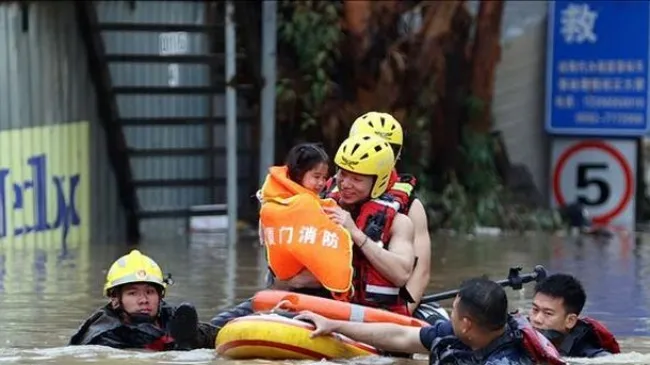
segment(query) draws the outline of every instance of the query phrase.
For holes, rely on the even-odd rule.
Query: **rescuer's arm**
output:
[[[303,311],[294,319],[311,321],[316,327],[311,334],[311,337],[329,334],[333,332],[339,333],[357,341],[362,342],[383,350],[396,352],[417,353],[428,353],[430,345],[435,338],[453,334],[453,331],[449,322],[445,321],[441,321],[432,326],[428,326],[423,328],[418,327],[404,326],[388,323],[362,323],[336,320],[332,320],[308,311]]]
[[[420,332],[421,328],[387,323],[358,323],[346,321],[334,321],[334,327],[333,331],[344,335],[356,340],[387,351],[413,353],[429,353],[420,340]]]
[[[382,248],[378,243],[371,240],[365,233],[355,226],[350,232],[354,243],[358,246],[375,269],[379,271],[384,277],[397,286],[404,286],[407,282],[413,271],[414,256],[413,245],[414,232],[413,225],[409,218],[402,214],[397,214],[394,219],[391,231],[391,238],[389,243],[387,243],[388,249]]]
[[[414,238],[413,242],[414,254],[417,260],[414,270],[406,285],[408,291],[416,303],[409,303],[409,311],[412,313],[418,306],[425,289],[429,282],[430,278],[431,254],[431,241],[429,233],[427,216],[423,205],[419,199],[415,199],[412,204],[409,210],[408,217],[410,218],[414,228]]]

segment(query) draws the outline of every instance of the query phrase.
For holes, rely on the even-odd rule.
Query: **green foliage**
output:
[[[442,222],[431,222],[443,228],[449,228],[459,232],[472,233],[477,226],[490,227],[498,227],[508,230],[516,231],[537,230],[555,230],[561,227],[560,217],[557,212],[540,209],[532,209],[517,203],[502,186],[493,159],[496,140],[490,135],[480,135],[465,129],[462,135],[461,153],[464,159],[465,168],[462,181],[455,174],[451,174],[447,185],[440,194],[430,193],[425,195],[429,216],[437,216],[443,211],[447,218]]]
[[[420,187],[418,195],[428,209],[432,225],[472,233],[477,226],[489,226],[517,230],[556,229],[559,222],[557,215],[551,212],[535,210],[516,204],[502,185],[494,163],[495,140],[492,136],[473,133],[469,129],[463,130],[459,151],[462,162],[458,172],[450,172],[448,176],[435,176],[431,173],[433,144],[431,128],[435,128],[435,108],[439,107],[439,95],[435,88],[437,75],[432,73],[420,76],[427,79],[408,107],[407,120],[401,121],[408,128],[401,164],[403,169],[418,177]],[[316,126],[321,116],[323,106],[331,95],[335,86],[331,76],[340,58],[339,51],[343,35],[340,24],[341,11],[337,2],[310,0],[297,1],[283,0],[279,12],[279,43],[291,53],[291,65],[286,67],[276,86],[278,102],[299,113],[301,132]],[[463,103],[469,121],[484,109],[484,102],[478,98],[469,96]]]
[[[319,115],[320,109],[333,89],[333,83],[330,76],[331,71],[339,57],[339,45],[342,35],[340,27],[340,14],[335,3],[326,1],[292,1],[286,0],[282,2],[279,21],[279,40],[290,46],[295,55],[300,80],[282,79],[277,85],[276,91],[280,102],[300,102],[302,113],[301,117],[302,121],[301,127],[303,130],[315,125]]]

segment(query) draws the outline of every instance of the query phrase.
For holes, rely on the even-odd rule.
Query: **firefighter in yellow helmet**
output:
[[[157,351],[174,350],[189,350],[197,348],[214,348],[215,339],[219,329],[209,324],[199,322],[196,310],[190,303],[184,303],[175,308],[163,301],[167,287],[171,283],[171,276],[165,278],[161,269],[155,261],[137,250],[132,250],[129,254],[122,256],[112,264],[107,274],[103,293],[110,301],[99,309],[84,322],[70,340],[70,345],[101,345],[116,348],[137,348]]]
[[[423,203],[416,197],[415,192],[417,185],[417,180],[412,174],[400,174],[393,168],[389,180],[388,193],[399,202],[400,206],[399,212],[409,217],[414,227],[414,252],[416,259],[416,266],[406,285],[407,290],[413,298],[413,302],[409,304],[409,313],[418,318],[434,323],[439,319],[448,317],[448,313],[436,303],[420,304],[420,301],[429,282],[430,277],[431,243],[428,225],[428,218]],[[399,122],[389,113],[372,111],[362,115],[355,120],[350,129],[349,136],[360,134],[373,134],[379,136],[389,143],[398,161],[403,148],[404,136],[403,129]],[[336,183],[332,180],[328,185],[328,191],[336,191]]]
[[[403,144],[403,130],[400,124],[391,114],[373,111],[362,115],[355,120],[350,128],[349,135],[352,136],[356,134],[374,134],[386,140],[392,146],[396,160],[399,159]]]
[[[340,207],[325,209],[331,219],[345,227],[350,233],[355,245],[353,258],[354,276],[353,280],[354,292],[352,302],[368,306],[382,308],[401,314],[408,315],[407,304],[411,299],[404,287],[414,268],[413,239],[413,227],[409,218],[399,212],[399,203],[386,193],[388,189],[391,175],[395,162],[395,155],[389,143],[374,134],[356,134],[347,138],[340,146],[335,156],[334,161],[338,169],[336,175],[337,190],[329,195],[338,202]]]

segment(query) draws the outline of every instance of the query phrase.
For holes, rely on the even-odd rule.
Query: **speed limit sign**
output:
[[[578,202],[584,206],[594,223],[633,226],[635,222],[635,192],[637,155],[636,144],[635,140],[573,139],[558,138],[553,141],[552,152],[552,172],[551,197],[553,208]]]

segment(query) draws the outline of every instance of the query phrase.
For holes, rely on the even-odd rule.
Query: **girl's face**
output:
[[[320,193],[325,186],[328,176],[328,165],[324,163],[320,163],[312,169],[306,172],[300,184],[304,187],[316,193]]]

